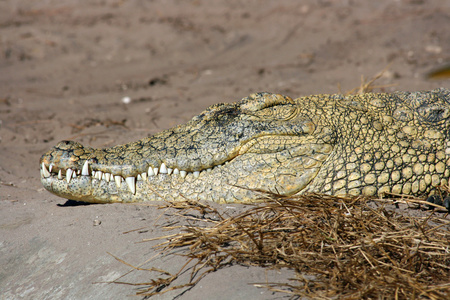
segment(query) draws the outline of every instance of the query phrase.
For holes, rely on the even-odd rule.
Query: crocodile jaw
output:
[[[85,162],[82,169],[74,170],[70,169],[64,170],[52,166],[51,171],[45,162],[41,162],[41,182],[47,190],[59,196],[74,200],[96,203],[129,202],[142,202],[154,200],[180,201],[185,199],[208,200],[221,203],[230,202],[254,202],[258,195],[258,191],[268,191],[288,195],[296,193],[306,187],[315,176],[332,149],[330,145],[305,143],[281,152],[260,154],[256,160],[254,153],[245,153],[224,164],[198,172],[175,171],[166,167],[162,166],[151,174],[145,173],[125,178],[94,170]]]

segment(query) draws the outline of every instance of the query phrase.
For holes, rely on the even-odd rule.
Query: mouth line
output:
[[[43,161],[41,164],[40,170],[41,178],[44,179],[50,178],[53,180],[65,180],[69,184],[72,180],[81,176],[109,183],[114,181],[117,187],[120,188],[123,181],[125,181],[131,193],[136,195],[136,182],[141,181],[148,181],[159,176],[168,176],[166,177],[178,176],[183,179],[190,177],[199,178],[202,174],[209,173],[213,170],[221,167],[229,163],[229,161],[219,165],[199,171],[187,171],[169,168],[163,163],[158,167],[149,167],[147,172],[142,172],[135,176],[124,177],[121,175],[117,175],[110,173],[96,170],[90,165],[88,160],[86,160],[81,170],[69,168],[65,169],[58,169],[52,163],[47,167]]]

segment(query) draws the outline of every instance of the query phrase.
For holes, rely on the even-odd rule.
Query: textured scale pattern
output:
[[[261,93],[254,94],[235,103],[213,105],[187,123],[133,143],[102,149],[93,149],[71,141],[61,142],[41,158],[41,180],[45,188],[55,194],[65,198],[90,202],[138,202],[164,199],[168,200],[201,199],[219,202],[251,202],[256,200],[260,190],[287,195],[309,192],[376,196],[387,193],[426,196],[435,193],[437,187],[448,184],[450,173],[450,91],[442,88],[424,92],[370,93],[350,96],[336,95],[316,95],[294,99],[277,94]]]

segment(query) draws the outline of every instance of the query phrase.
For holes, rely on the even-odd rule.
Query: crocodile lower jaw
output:
[[[44,162],[42,162],[40,172],[41,176],[41,180],[43,183],[47,180],[63,183],[64,180],[68,185],[73,180],[81,178],[89,179],[93,184],[95,180],[106,183],[115,182],[117,189],[121,188],[122,182],[126,183],[130,192],[134,195],[136,194],[136,183],[140,181],[147,181],[156,176],[177,176],[182,179],[191,178],[199,178],[203,173],[210,172],[214,169],[218,168],[228,163],[227,161],[224,164],[215,166],[201,171],[194,171],[194,172],[168,168],[163,162],[159,168],[150,166],[147,172],[144,172],[136,176],[124,177],[120,175],[116,175],[98,170],[93,170],[86,160],[81,170],[79,170],[69,168],[65,170],[60,169],[56,172],[51,164],[47,167]]]

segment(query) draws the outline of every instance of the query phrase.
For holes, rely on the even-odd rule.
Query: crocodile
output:
[[[40,158],[41,182],[48,191],[64,198],[92,203],[141,202],[155,200],[182,201],[188,199],[214,201],[220,203],[250,203],[262,198],[261,193],[267,192],[282,195],[292,195],[311,192],[338,195],[382,196],[388,194],[403,194],[421,196],[435,195],[440,187],[448,185],[450,172],[450,89],[440,88],[435,90],[415,92],[369,93],[354,95],[315,95],[292,99],[284,95],[267,93],[255,93],[237,102],[214,104],[188,122],[135,142],[102,149],[86,147],[75,141],[62,141]]]

